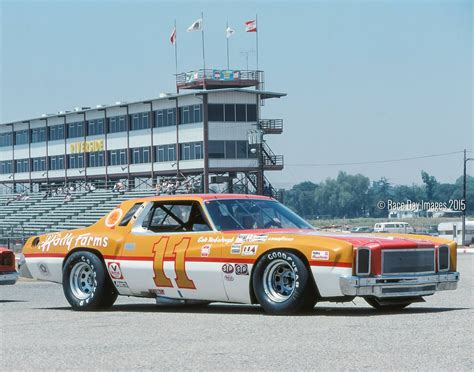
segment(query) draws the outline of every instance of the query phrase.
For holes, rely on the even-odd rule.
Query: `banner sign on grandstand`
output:
[[[103,151],[104,149],[104,140],[95,140],[93,141],[85,141],[81,142],[73,143],[70,144],[70,154],[89,152]]]

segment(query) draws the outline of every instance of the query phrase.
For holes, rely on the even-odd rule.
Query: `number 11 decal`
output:
[[[154,279],[155,285],[158,287],[173,287],[171,280],[165,276],[164,269],[164,261],[174,261],[174,264],[176,276],[175,280],[178,288],[195,289],[194,282],[190,279],[188,277],[185,270],[185,258],[186,252],[189,247],[191,239],[189,238],[184,238],[173,247],[168,244],[169,240],[169,237],[162,237],[153,247],[154,259],[153,263]]]

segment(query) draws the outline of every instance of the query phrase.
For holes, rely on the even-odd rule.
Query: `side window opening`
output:
[[[149,214],[145,219],[142,226],[147,229],[154,232],[173,232],[196,231],[210,231],[211,229],[203,215],[200,207],[197,202],[157,202],[151,210]]]

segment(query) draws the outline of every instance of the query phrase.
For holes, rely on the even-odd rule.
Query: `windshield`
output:
[[[311,225],[293,212],[278,202],[271,200],[249,199],[224,199],[220,200],[211,200],[204,202],[217,229],[221,231],[236,230],[261,229],[278,229],[283,228],[314,229]]]

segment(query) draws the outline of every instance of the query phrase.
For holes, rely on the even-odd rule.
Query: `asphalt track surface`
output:
[[[360,370],[473,370],[473,288],[474,254],[460,254],[458,267],[462,275],[458,290],[442,292],[427,298],[427,302],[413,305],[399,313],[379,314],[358,298],[355,303],[343,304],[319,303],[310,315],[281,317],[268,316],[257,306],[214,304],[202,308],[182,307],[157,307],[152,299],[120,298],[110,311],[88,313],[71,311],[65,299],[60,285],[33,281],[20,281],[14,286],[0,286],[0,370],[98,369],[105,370],[155,369],[168,370]]]

